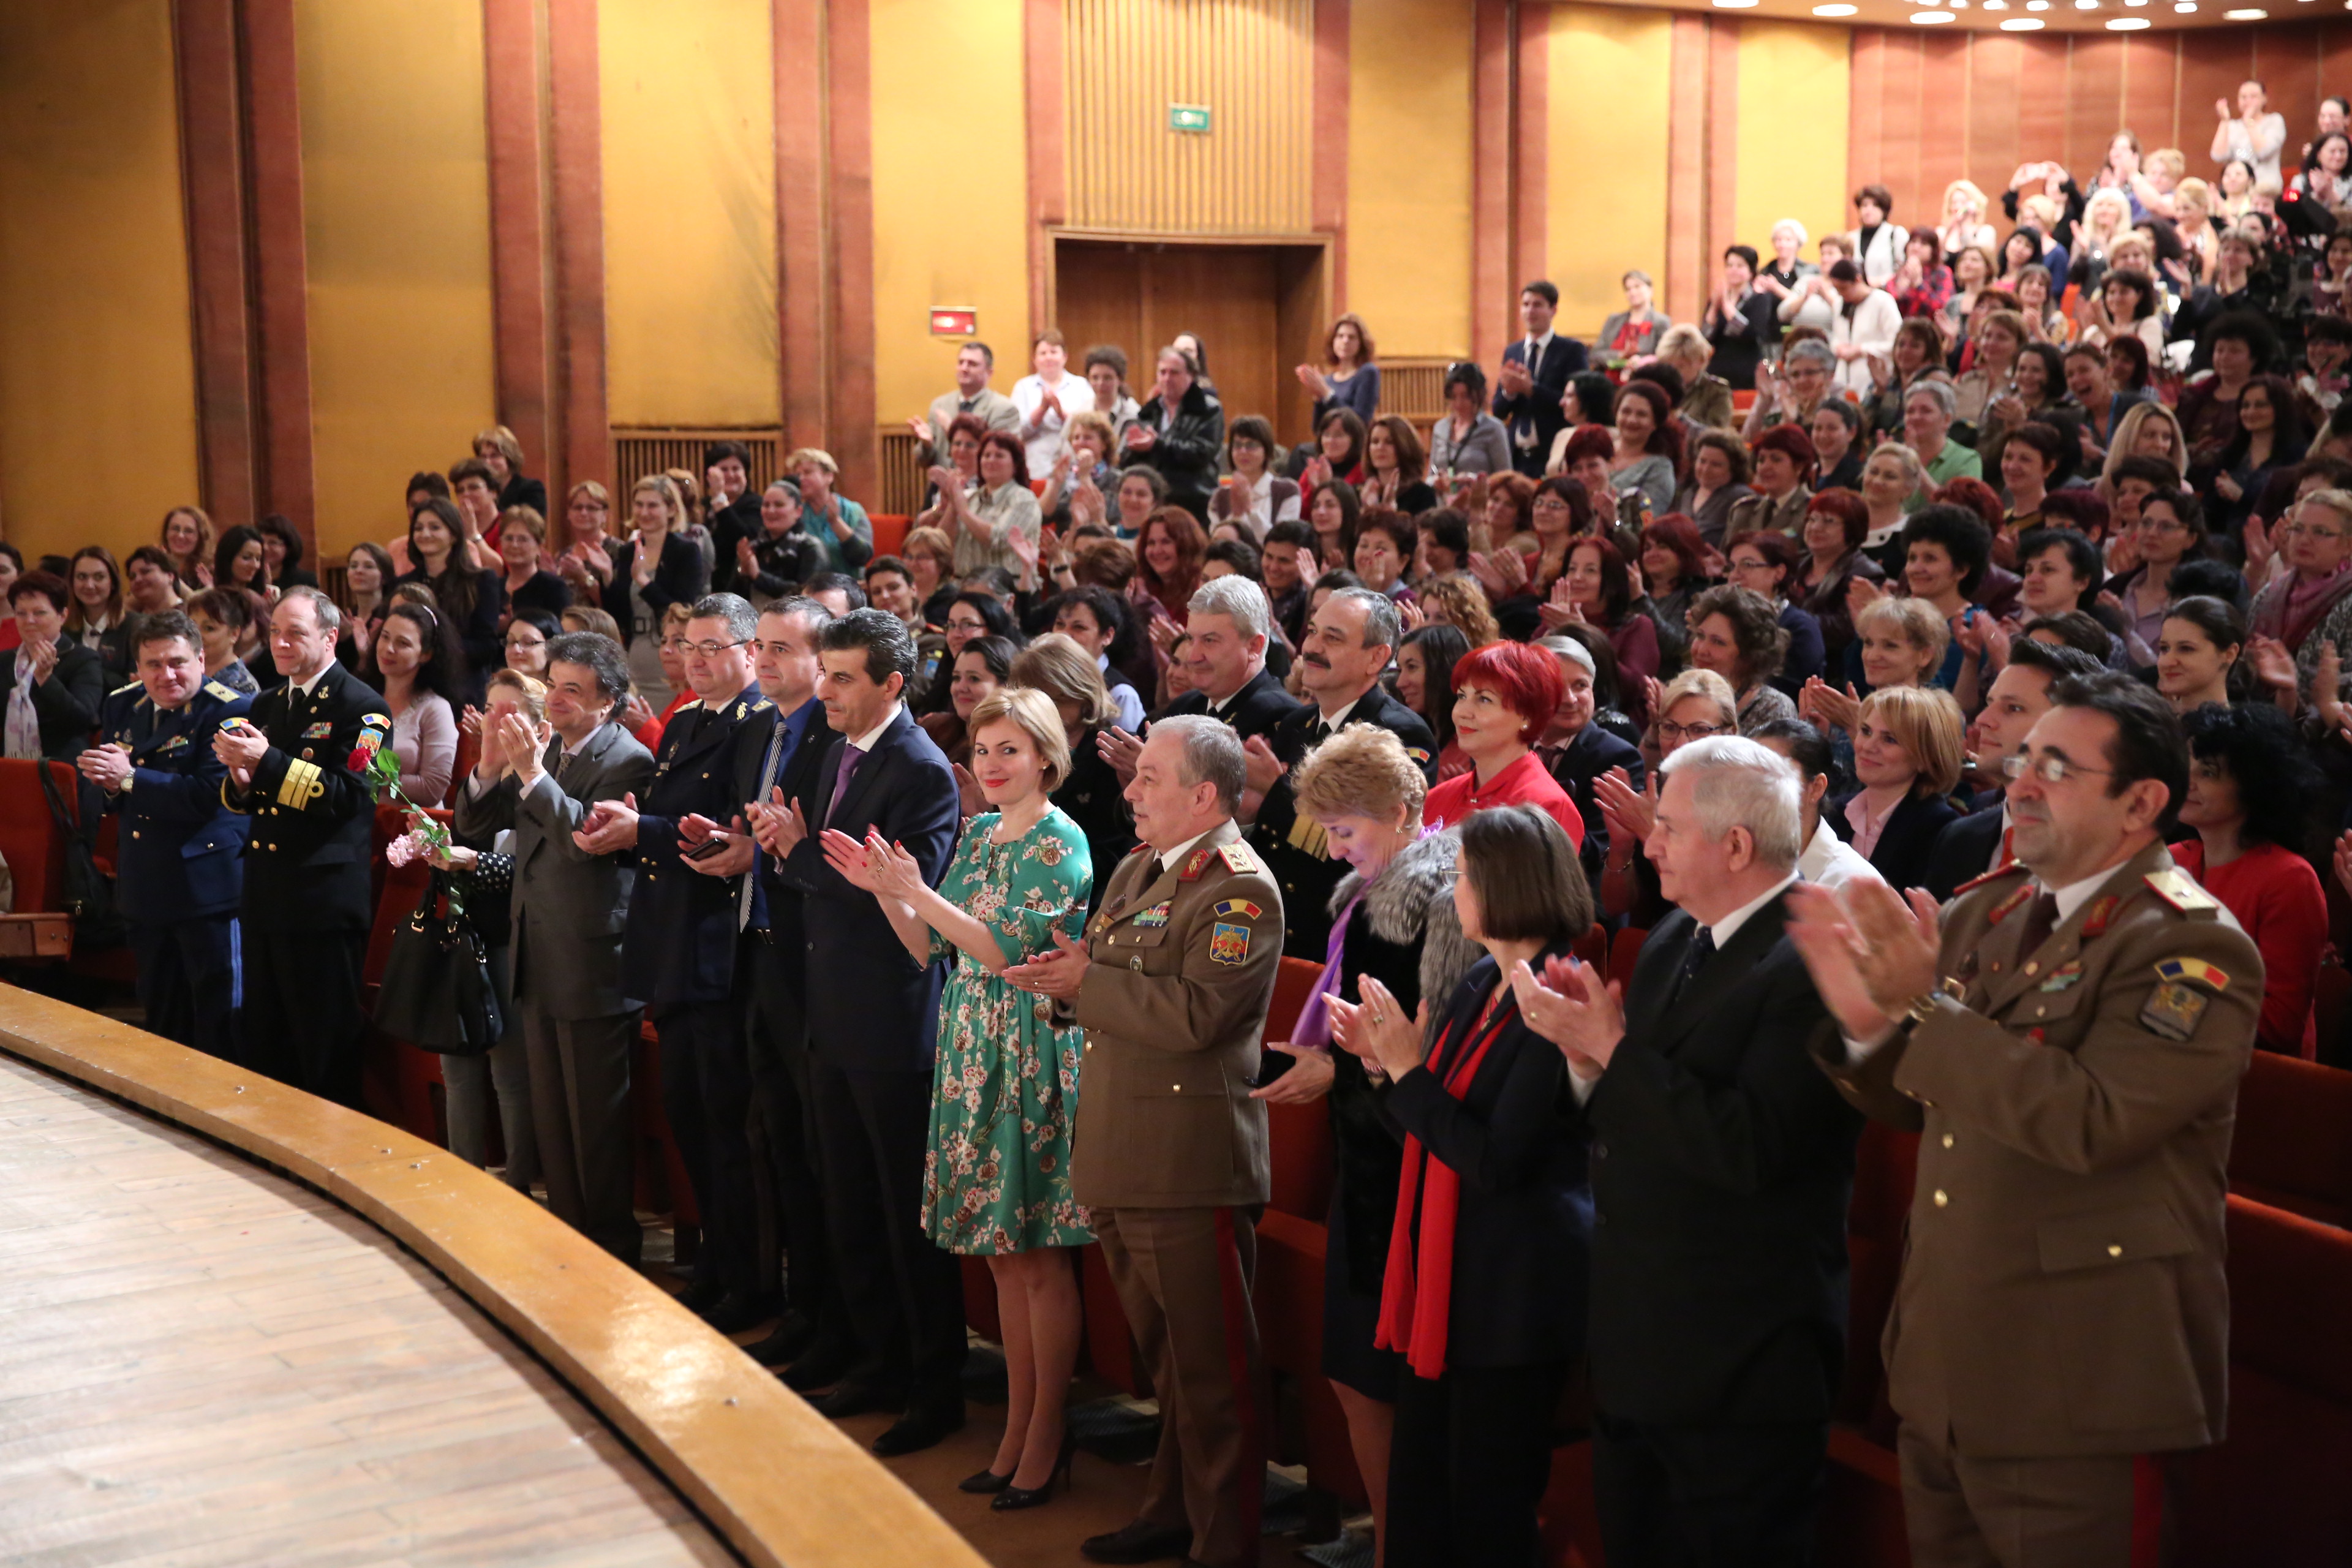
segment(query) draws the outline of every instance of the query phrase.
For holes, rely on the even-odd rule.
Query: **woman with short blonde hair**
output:
[[[1900,890],[1925,883],[1936,837],[1959,813],[1948,797],[1959,780],[1965,757],[1965,720],[1949,692],[1907,685],[1877,690],[1863,702],[1853,730],[1853,771],[1861,787],[1835,803],[1829,818],[1845,824],[1845,837],[1891,886]]]
[[[1415,595],[1425,623],[1443,621],[1460,629],[1472,649],[1497,641],[1501,634],[1486,594],[1474,578],[1458,572],[1432,576],[1420,584]]]
[[[1114,721],[1118,712],[1096,660],[1066,634],[1047,632],[1027,645],[1012,661],[1009,690],[1030,688],[1044,695],[1060,714],[1065,729],[1090,730]],[[1068,747],[1050,788],[1055,788],[1069,771]],[[976,730],[982,709],[1003,690],[976,706],[971,723]]]

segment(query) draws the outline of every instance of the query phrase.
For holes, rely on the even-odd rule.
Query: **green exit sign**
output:
[[[1206,134],[1211,131],[1212,112],[1209,106],[1171,103],[1169,108],[1169,128],[1175,132]]]

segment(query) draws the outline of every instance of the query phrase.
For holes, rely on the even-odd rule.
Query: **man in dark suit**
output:
[[[138,640],[131,649],[139,679],[110,696],[99,745],[82,753],[78,766],[121,818],[115,862],[117,900],[137,963],[138,991],[149,1030],[221,1058],[233,1057],[231,1027],[237,990],[237,927],[247,823],[221,804],[223,767],[210,742],[222,721],[247,714],[251,700],[205,677],[202,638],[184,613],[169,610],[135,620]]]
[[[904,1414],[874,1445],[886,1457],[932,1446],[964,1422],[961,1376],[964,1348],[959,1264],[921,1230],[921,1182],[930,1138],[934,1031],[940,973],[908,955],[873,896],[851,885],[829,866],[816,835],[877,836],[907,849],[933,886],[944,876],[961,824],[960,793],[949,761],[906,711],[901,694],[915,665],[914,643],[898,617],[869,607],[831,622],[821,636],[819,696],[835,739],[797,798],[759,808],[761,847],[782,859],[782,880],[803,894],[805,1012],[823,1187],[834,1258],[856,1341],[856,1357],[819,1410],[836,1417],[883,1408]]]
[[[1617,768],[1626,771],[1628,787],[1638,795],[1645,790],[1646,765],[1638,749],[1594,721],[1596,665],[1591,650],[1574,638],[1563,636],[1543,638],[1539,645],[1556,656],[1564,679],[1564,696],[1554,725],[1573,722],[1577,727],[1564,741],[1541,742],[1536,749],[1550,773],[1574,802],[1587,826],[1580,858],[1590,883],[1597,889],[1610,845],[1609,828],[1595,795],[1593,781]]]
[[[460,792],[454,814],[459,832],[486,840],[502,828],[515,832],[510,944],[513,1005],[530,1069],[534,1130],[552,1213],[633,1266],[642,1254],[642,1232],[635,1215],[630,1090],[631,1058],[643,1005],[623,988],[622,946],[636,877],[636,857],[625,850],[589,853],[573,838],[598,803],[628,799],[650,788],[655,759],[612,716],[630,689],[625,656],[617,643],[595,633],[560,636],[548,643],[545,734],[517,714],[504,715],[484,740],[480,764]]]
[[[86,749],[100,716],[107,685],[101,658],[63,632],[69,591],[64,579],[46,570],[19,575],[8,587],[8,597],[22,639],[17,648],[0,657],[0,718],[5,718],[6,757],[74,762]]]
[[[246,718],[219,725],[211,742],[226,771],[220,796],[229,810],[251,816],[239,931],[244,988],[240,1051],[246,1066],[348,1107],[360,1110],[360,989],[366,939],[373,917],[370,873],[374,795],[364,775],[393,728],[382,696],[348,673],[333,658],[341,614],[331,599],[316,588],[287,589],[271,617],[268,647],[285,682],[255,700]]]
[[[1248,839],[1281,887],[1286,917],[1284,953],[1320,961],[1328,956],[1330,930],[1328,898],[1348,868],[1328,855],[1319,824],[1297,810],[1288,774],[1312,748],[1349,722],[1370,722],[1397,734],[1410,756],[1434,783],[1436,742],[1425,722],[1380,684],[1401,635],[1395,605],[1383,594],[1358,587],[1334,592],[1311,618],[1298,657],[1302,684],[1311,701],[1280,721],[1270,734],[1244,741],[1250,768],[1242,815],[1253,822]]]
[[[1262,587],[1246,578],[1232,574],[1202,584],[1188,602],[1184,667],[1193,687],[1151,717],[1154,721],[1172,717],[1206,714],[1228,723],[1243,739],[1269,734],[1277,721],[1301,708],[1265,665],[1272,628],[1271,609]],[[1121,730],[1106,728],[1097,738],[1098,749],[1124,784],[1132,779],[1142,737]]]
[[[688,858],[705,847],[686,827],[689,818],[730,822],[740,803],[735,792],[739,752],[765,746],[771,706],[751,679],[756,615],[738,595],[716,593],[698,601],[685,630],[687,682],[698,700],[673,714],[663,733],[651,784],[641,805],[633,796],[599,802],[574,840],[595,855],[634,847],[638,867],[622,950],[621,990],[644,1003],[659,1033],[665,1107],[694,1192],[704,1231],[693,1285],[681,1299],[721,1332],[737,1332],[761,1322],[771,1305],[756,1280],[753,1182],[745,1112],[752,1090],[739,1009],[733,999],[740,868],[730,876],[717,857]]]
[[[754,1167],[761,1206],[759,1275],[763,1289],[785,1279],[788,1309],[773,1333],[747,1349],[762,1365],[793,1363],[784,1378],[793,1388],[814,1389],[839,1380],[853,1347],[827,1236],[812,1104],[806,1015],[806,937],[802,893],[781,879],[777,859],[747,838],[751,855],[738,916],[740,926],[738,979],[753,1081]],[[761,615],[753,660],[761,692],[772,704],[768,742],[739,752],[738,792],[749,818],[758,805],[795,799],[811,785],[834,737],[815,692],[822,671],[818,642],[834,616],[813,599],[793,596],[770,605]]]
[[[1491,408],[1510,433],[1514,468],[1529,478],[1542,478],[1555,436],[1567,423],[1561,405],[1570,376],[1587,368],[1587,352],[1580,341],[1553,332],[1559,291],[1552,282],[1539,279],[1528,284],[1518,296],[1524,337],[1506,347]]]
[[[1567,1055],[1575,1118],[1590,1138],[1594,1208],[1590,1352],[1596,1416],[1595,1478],[1599,1520],[1612,1568],[1682,1563],[1809,1563],[1832,1405],[1841,1375],[1847,1293],[1844,1230],[1859,1116],[1821,1083],[1807,1049],[1826,1012],[1784,927],[1802,841],[1800,788],[1793,766],[1756,742],[1720,736],[1685,745],[1663,764],[1664,785],[1646,849],[1676,910],[1651,933],[1621,1007],[1590,968],[1568,959],[1548,964],[1548,984],[1523,969],[1516,983],[1524,1016]]]
[[[2022,637],[2011,641],[2010,659],[1989,689],[1986,705],[1971,729],[1971,752],[1979,784],[1990,786],[1977,798],[1975,811],[1943,826],[1935,843],[1922,884],[1938,903],[1948,902],[1960,886],[2011,863],[2003,764],[2009,756],[2021,753],[2032,725],[2050,709],[2052,684],[2064,676],[2095,673],[2102,666],[2089,655],[2074,648]]]

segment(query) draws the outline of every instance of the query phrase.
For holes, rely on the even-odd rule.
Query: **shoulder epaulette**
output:
[[[1250,874],[1259,869],[1257,863],[1246,846],[1239,841],[1222,846],[1217,852],[1229,870],[1236,874]]]
[[[236,701],[245,695],[216,679],[207,679],[203,689],[205,693],[221,701]]]
[[[2012,863],[2008,866],[1993,869],[1958,885],[1954,890],[1955,896],[1991,883],[2001,878],[2013,875],[2027,874],[2028,868],[2021,864]]]
[[[112,690],[108,694],[110,698],[121,696],[142,689],[142,683],[137,680],[133,680]]]
[[[2176,910],[2191,918],[2210,919],[2219,908],[2218,902],[2189,875],[2175,867],[2148,873],[2145,878],[2146,884]]]

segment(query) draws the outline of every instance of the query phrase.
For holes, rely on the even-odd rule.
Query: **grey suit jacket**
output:
[[[572,837],[595,802],[646,791],[655,768],[652,755],[620,726],[608,721],[586,741],[559,783],[554,779],[561,742],[551,741],[542,777],[527,795],[511,777],[478,795],[464,782],[457,792],[456,822],[461,833],[484,837],[508,827],[516,831],[511,947],[515,996],[561,1020],[608,1017],[640,1005],[622,994],[620,951],[635,878],[635,856],[630,851],[595,857],[580,851]]]

